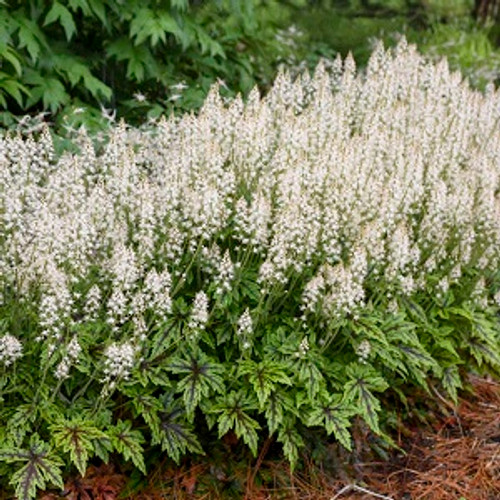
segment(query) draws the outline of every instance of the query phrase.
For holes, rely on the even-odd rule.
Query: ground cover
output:
[[[90,468],[84,479],[78,478],[68,479],[65,486],[67,495],[63,497],[53,493],[46,493],[41,500],[59,500],[63,498],[83,500],[87,494],[96,500],[112,500],[119,498],[130,500],[157,500],[169,498],[199,500],[206,499],[231,498],[227,485],[232,481],[239,483],[240,490],[235,492],[233,497],[260,500],[284,499],[305,500],[371,500],[375,498],[391,498],[395,500],[492,500],[500,497],[500,383],[471,375],[469,392],[461,399],[457,407],[437,397],[433,415],[427,423],[415,422],[408,424],[397,443],[405,453],[394,452],[388,461],[382,461],[366,447],[350,477],[345,469],[321,468],[306,460],[300,472],[291,473],[287,464],[263,454],[256,460],[243,461],[234,454],[227,453],[227,459],[233,461],[233,467],[216,470],[209,459],[190,464],[185,462],[181,467],[162,464],[142,483],[132,486],[126,474],[120,472],[119,464]]]

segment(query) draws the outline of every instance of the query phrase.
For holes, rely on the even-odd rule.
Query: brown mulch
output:
[[[374,493],[398,500],[500,500],[500,384],[491,380],[471,376],[474,395],[460,401],[458,408],[447,417],[443,416],[434,432],[426,431],[415,432],[405,444],[407,452],[403,462],[392,465],[393,471],[387,470],[387,464],[369,465],[363,470],[367,488]],[[359,496],[338,496],[339,499],[355,498],[364,499],[378,498],[372,494]]]
[[[332,474],[310,463],[293,475],[282,461],[265,460],[270,443],[268,439],[257,460],[245,469],[222,470],[207,460],[201,463],[176,467],[159,464],[156,471],[148,479],[146,484],[133,491],[123,489],[127,479],[115,471],[112,466],[90,467],[85,479],[68,481],[64,498],[71,500],[114,500],[120,498],[130,500],[158,500],[162,499],[201,500],[240,498],[247,500],[373,500],[500,500],[500,383],[489,379],[470,377],[472,394],[461,400],[456,409],[436,392],[436,399],[441,406],[432,428],[417,426],[400,439],[399,446],[405,451],[393,454],[389,461],[358,462],[355,466],[355,482],[348,478],[353,476],[341,471],[334,479]],[[246,491],[238,490],[231,494],[231,482],[238,482],[246,486]],[[62,497],[52,494],[43,496],[41,500],[54,500]]]

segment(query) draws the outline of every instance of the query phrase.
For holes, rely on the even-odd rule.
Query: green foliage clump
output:
[[[494,45],[489,34],[490,29],[466,21],[449,24],[438,24],[432,27],[420,40],[421,50],[436,60],[446,56],[451,66],[462,71],[476,87],[483,88],[486,84],[500,80],[500,49]]]
[[[309,45],[323,47],[330,51],[337,51],[344,55],[351,51],[358,63],[364,65],[368,60],[375,41],[381,39],[388,45],[394,45],[403,33],[412,43],[417,43],[421,51],[436,61],[443,57],[447,58],[453,69],[459,70],[468,77],[473,85],[482,89],[490,82],[498,82],[500,78],[498,32],[499,23],[489,20],[486,24],[474,17],[474,2],[469,0],[420,0],[367,1],[361,2],[354,0],[342,2],[333,2],[326,0],[313,3],[313,7],[307,11],[302,11],[292,18],[307,35]]]
[[[403,41],[393,51],[377,46],[364,72],[357,72],[352,57],[319,66],[312,77],[306,73],[294,80],[282,71],[264,98],[254,89],[246,103],[239,97],[227,101],[214,86],[199,113],[174,116],[138,129],[120,123],[97,142],[82,129],[74,138],[73,149],[56,154],[48,128],[33,134],[6,134],[0,141],[0,487],[13,489],[20,500],[28,499],[47,486],[61,487],[63,475],[72,467],[83,474],[90,462],[120,459],[144,473],[161,453],[178,464],[185,455],[205,453],[212,442],[230,434],[255,457],[265,437],[273,435],[294,468],[312,433],[352,451],[352,429],[355,424],[384,446],[391,446],[393,425],[411,411],[417,391],[456,401],[468,371],[500,376],[500,276],[499,90],[477,93],[444,63],[430,64]]]

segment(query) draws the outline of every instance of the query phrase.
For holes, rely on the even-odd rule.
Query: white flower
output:
[[[320,299],[324,292],[325,285],[325,281],[322,275],[318,275],[309,281],[305,286],[302,301],[303,301],[302,308],[311,312],[314,312],[315,307]]]
[[[170,292],[172,281],[169,272],[166,270],[160,273],[153,269],[148,272],[144,281],[144,289],[148,302],[147,306],[161,316],[165,317],[171,311],[172,303]]]
[[[114,109],[108,109],[102,106],[101,107],[101,114],[103,118],[110,122],[114,122],[116,118],[116,110]]]
[[[57,366],[55,371],[54,373],[55,377],[59,380],[63,380],[67,378],[68,378],[70,369],[71,367],[71,362],[67,359],[63,359]]]
[[[300,343],[299,346],[298,351],[295,353],[296,357],[303,358],[305,357],[310,348],[309,342],[307,337],[304,337]]]
[[[170,86],[171,89],[176,91],[181,92],[189,87],[188,86],[184,81],[180,82],[179,82]]]
[[[136,353],[134,346],[130,343],[126,342],[119,344],[115,342],[106,348],[104,355],[104,373],[107,381],[113,378],[117,379],[120,378],[127,379],[134,365]]]
[[[217,294],[221,295],[231,290],[232,284],[232,280],[234,279],[234,275],[235,267],[232,262],[230,255],[229,250],[226,250],[222,258],[218,264],[218,273],[216,277],[217,289]]]
[[[250,315],[249,309],[247,308],[240,317],[238,321],[237,335],[242,336],[246,336],[251,334],[253,330],[253,324],[252,319]]]
[[[189,328],[194,330],[198,329],[203,330],[205,327],[208,320],[208,307],[209,305],[208,298],[203,291],[199,291],[195,296],[191,314],[189,322]]]
[[[74,336],[70,341],[68,344],[67,349],[68,356],[73,360],[77,360],[81,353],[82,349],[80,345],[76,336]]]
[[[138,102],[141,103],[146,101],[147,99],[145,95],[139,92],[137,92],[133,94],[134,99]]]
[[[356,352],[358,356],[359,361],[362,363],[366,363],[367,360],[371,352],[371,345],[369,341],[367,340],[363,340],[358,346]]]
[[[98,285],[94,284],[89,290],[87,294],[85,303],[84,308],[85,317],[87,321],[96,321],[98,312],[101,305],[101,291]]]
[[[22,356],[22,345],[20,341],[15,337],[10,334],[5,334],[0,337],[0,362],[7,366],[14,363],[18,359]]]
[[[377,45],[365,71],[357,72],[353,57],[322,62],[312,76],[295,77],[282,69],[265,97],[256,88],[247,98],[223,99],[219,92],[222,84],[214,85],[198,113],[167,117],[139,129],[120,123],[91,139],[83,129],[73,133],[77,151],[56,155],[49,131],[42,127],[36,137],[0,136],[0,280],[14,290],[3,299],[31,300],[37,290],[40,332],[36,335],[46,351],[58,354],[65,333],[77,317],[95,322],[101,310],[114,335],[124,326],[132,326],[134,346],[147,334],[139,318],[165,318],[171,312],[173,293],[181,293],[191,273],[199,273],[199,288],[216,287],[217,308],[234,286],[245,286],[253,296],[297,295],[297,279],[306,271],[315,273],[305,286],[298,315],[320,315],[317,323],[360,313],[367,299],[367,287],[384,289],[392,311],[403,295],[428,290],[437,278],[448,277],[438,287],[459,287],[472,268],[482,277],[500,266],[500,110],[498,89],[482,93],[473,91],[443,63],[433,64],[421,57],[414,47],[402,41],[394,50]],[[193,302],[189,325],[194,334],[205,328],[209,317],[208,298],[201,291]],[[470,298],[485,307],[490,292],[482,281]],[[186,84],[167,89],[174,100],[182,97]],[[283,44],[297,39],[297,30],[279,34]],[[3,336],[2,361],[11,363],[7,343]],[[28,118],[19,119],[23,129],[40,126]],[[95,283],[84,298],[77,297],[86,284]],[[77,359],[78,346],[69,344],[68,349]],[[255,284],[249,270],[259,268]],[[236,262],[244,266],[240,282]],[[115,121],[114,112],[105,111],[108,120]],[[64,363],[57,373],[65,374]]]

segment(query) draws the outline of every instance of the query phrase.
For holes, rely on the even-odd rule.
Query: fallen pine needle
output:
[[[357,485],[353,484],[349,484],[342,488],[335,496],[330,499],[332,500],[336,500],[342,495],[352,490],[371,495],[372,496],[384,500],[394,500],[393,497],[386,496],[372,491]]]

